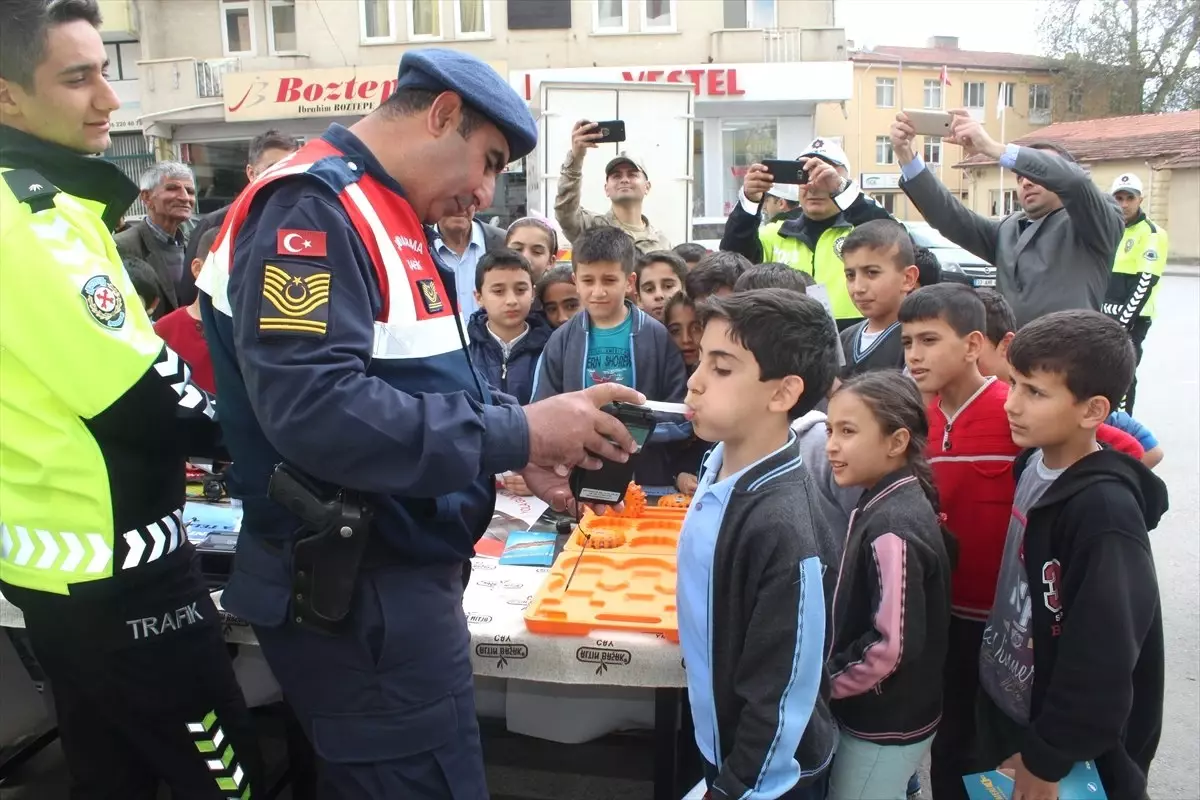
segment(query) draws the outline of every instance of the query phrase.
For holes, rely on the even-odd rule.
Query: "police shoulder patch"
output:
[[[329,304],[332,274],[328,267],[314,263],[265,259],[263,267],[263,281],[258,320],[259,337],[281,335],[322,337],[326,335],[329,318]]]
[[[1156,250],[1152,249],[1147,249],[1144,253],[1144,259],[1152,262],[1157,261],[1159,257]]]
[[[1131,252],[1135,244],[1134,240],[1131,238],[1126,240],[1124,248],[1126,253]]]
[[[836,255],[840,258],[842,257],[842,253],[847,236],[841,236],[835,240],[833,247]]]
[[[88,312],[99,324],[111,330],[117,330],[123,327],[126,317],[125,302],[123,296],[107,275],[100,274],[91,277],[83,285],[80,292]]]

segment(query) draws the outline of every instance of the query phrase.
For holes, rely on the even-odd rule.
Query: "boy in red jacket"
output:
[[[1015,490],[1012,465],[1021,448],[1014,443],[1004,408],[1009,389],[1007,383],[981,374],[978,361],[985,348],[986,308],[975,290],[960,284],[944,283],[922,288],[905,299],[899,313],[907,367],[922,393],[936,395],[928,409],[929,441],[927,450],[947,527],[958,539],[959,557],[952,579],[952,608],[945,670],[942,720],[932,748],[931,777],[933,795],[939,800],[968,797],[961,777],[984,768],[973,763],[975,732],[974,705],[979,686],[978,661],[984,630],[994,599]],[[1109,428],[1105,436],[1124,436],[1122,449],[1135,453],[1141,446],[1123,433]]]
[[[216,394],[215,378],[211,358],[203,333],[203,325],[200,318],[199,297],[191,305],[177,309],[158,320],[154,325],[155,333],[190,366],[193,381],[198,387],[211,394]],[[219,227],[213,227],[203,233],[197,245],[196,256],[190,266],[193,277],[199,274],[219,231]]]

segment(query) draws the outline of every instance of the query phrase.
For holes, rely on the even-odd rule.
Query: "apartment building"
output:
[[[1065,84],[1052,61],[1045,58],[1019,54],[960,50],[957,37],[935,36],[923,48],[883,46],[849,53],[854,70],[852,99],[844,104],[824,104],[817,113],[817,128],[822,135],[842,141],[861,186],[899,219],[920,220],[920,215],[899,189],[900,170],[887,133],[896,113],[903,109],[967,109],[998,140],[1009,141],[1028,137],[1049,124],[1100,116],[1107,111],[1107,95],[1103,87],[1076,87]],[[970,174],[950,168],[963,159],[961,148],[932,137],[921,138],[922,158],[951,191],[966,199],[972,187]],[[1015,182],[1010,175],[1007,187],[997,184],[976,204],[979,212],[995,216],[1005,215],[1017,207]]]
[[[525,94],[544,80],[656,80],[691,83],[697,92],[695,134],[697,216],[720,216],[729,209],[748,159],[800,147],[814,135],[817,102],[850,100],[852,66],[846,61],[844,33],[832,25],[834,0],[370,0],[110,0],[124,18],[138,41],[137,64],[140,127],[161,155],[177,154],[196,168],[201,210],[223,204],[244,185],[243,168],[248,140],[270,127],[304,138],[316,137],[331,122],[351,123],[378,105],[390,92],[401,55],[409,47],[440,46],[466,50],[488,62]],[[510,217],[524,205],[524,177],[515,164],[498,187],[496,214]]]

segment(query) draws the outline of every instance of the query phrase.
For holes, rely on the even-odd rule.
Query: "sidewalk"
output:
[[[1175,262],[1173,263],[1168,263],[1164,270],[1164,276],[1192,277],[1200,277],[1200,263],[1192,262]]]

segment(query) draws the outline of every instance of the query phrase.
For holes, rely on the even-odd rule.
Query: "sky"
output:
[[[929,37],[936,35],[959,36],[961,49],[1039,54],[1037,30],[1046,3],[1038,0],[836,0],[837,25],[845,28],[847,38],[854,41],[855,48],[870,45],[925,46]]]

